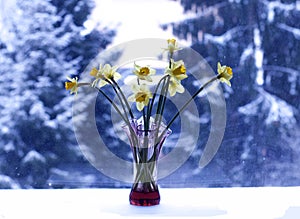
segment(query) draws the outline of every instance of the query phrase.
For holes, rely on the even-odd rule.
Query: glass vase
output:
[[[132,151],[133,159],[133,183],[129,197],[130,204],[138,206],[149,206],[158,205],[160,202],[160,196],[157,181],[157,168],[159,156],[164,142],[167,137],[171,134],[171,130],[166,128],[165,124],[161,121],[157,122],[151,117],[146,126],[145,125],[143,118],[131,122],[130,126],[126,125],[125,124],[124,129],[129,139],[130,146]]]

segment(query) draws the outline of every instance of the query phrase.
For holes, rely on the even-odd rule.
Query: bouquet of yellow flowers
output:
[[[168,39],[167,46],[163,50],[168,52],[168,63],[163,74],[152,89],[150,87],[147,82],[153,82],[153,77],[157,71],[149,66],[141,66],[134,62],[133,73],[136,77],[135,83],[131,85],[132,94],[127,98],[118,83],[121,78],[121,74],[117,72],[117,68],[108,64],[100,65],[99,68],[92,68],[90,75],[95,79],[90,82],[78,82],[78,78],[68,78],[69,82],[65,82],[65,88],[73,93],[77,94],[79,87],[84,86],[88,86],[99,91],[110,103],[125,123],[124,128],[128,136],[133,154],[133,158],[135,166],[135,178],[130,197],[131,204],[142,205],[150,205],[159,203],[159,196],[156,181],[156,163],[163,143],[168,135],[171,133],[170,126],[180,114],[201,91],[214,81],[219,80],[231,86],[232,71],[231,67],[223,66],[218,62],[217,69],[218,74],[209,80],[193,94],[189,100],[182,106],[168,123],[164,124],[162,120],[168,94],[171,98],[178,93],[183,93],[185,89],[181,82],[188,77],[184,61],[180,60],[174,61],[173,56],[174,52],[181,49],[178,45],[175,39]],[[118,99],[120,104],[118,105],[103,91],[102,86],[110,86],[114,91]],[[136,119],[131,108],[130,102],[135,102],[137,110],[141,113],[141,119]],[[137,199],[141,196],[141,193],[151,193],[150,198]]]
[[[183,60],[175,61],[172,59],[174,51],[182,49],[178,47],[175,39],[167,39],[168,46],[165,50],[169,52],[169,65],[165,70],[165,74],[157,84],[154,92],[152,93],[149,88],[143,81],[153,82],[151,76],[155,74],[157,71],[149,66],[140,66],[135,63],[133,72],[137,77],[137,83],[132,86],[133,94],[127,98],[125,96],[123,92],[120,88],[117,82],[122,76],[117,72],[117,68],[110,65],[111,64],[100,65],[99,69],[93,68],[89,74],[95,78],[92,82],[78,82],[78,78],[66,78],[70,81],[65,82],[65,89],[77,94],[79,86],[90,86],[98,90],[112,105],[122,118],[126,124],[130,124],[130,120],[135,118],[128,102],[136,102],[136,106],[138,110],[143,112],[144,124],[144,130],[148,129],[150,117],[152,113],[154,103],[157,96],[159,96],[156,112],[156,116],[155,123],[157,123],[159,115],[162,115],[164,110],[167,93],[172,97],[177,93],[183,93],[185,90],[181,83],[181,81],[187,78],[186,69]],[[218,75],[211,79],[200,88],[184,105],[167,125],[166,129],[170,127],[170,126],[178,116],[187,106],[204,88],[217,79],[231,86],[230,81],[232,77],[232,69],[227,66],[222,66],[219,62],[217,68]],[[114,103],[100,88],[106,85],[111,85],[119,99],[123,109],[120,109]],[[160,95],[156,95],[159,88],[160,90]],[[144,110],[146,106],[148,110]]]

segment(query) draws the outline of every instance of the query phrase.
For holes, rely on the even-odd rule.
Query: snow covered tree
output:
[[[109,44],[114,33],[111,29],[100,32],[94,29],[87,31],[84,24],[93,7],[93,1],[73,0],[64,1],[40,0],[26,1],[16,0],[10,6],[10,10],[2,14],[1,49],[1,72],[0,81],[1,87],[0,91],[1,99],[0,108],[1,112],[0,125],[0,172],[20,182],[23,187],[28,188],[32,187],[45,188],[50,169],[64,162],[74,162],[82,159],[72,130],[71,117],[71,98],[63,87],[66,76],[77,75],[83,70],[85,66],[98,52]]]
[[[187,19],[181,22],[162,25],[163,29],[171,26],[175,35],[190,42],[193,48],[201,54],[212,66],[216,66],[217,61],[233,67],[234,76],[232,89],[225,89],[226,95],[231,97],[227,99],[227,130],[222,146],[217,155],[217,162],[222,164],[223,169],[231,179],[234,185],[252,186],[259,185],[287,185],[293,181],[283,183],[278,176],[285,177],[296,174],[286,170],[287,166],[297,165],[294,161],[294,157],[299,155],[299,151],[290,145],[291,139],[298,138],[292,130],[299,128],[299,103],[300,81],[299,75],[300,63],[300,44],[299,39],[300,25],[298,21],[300,19],[299,2],[294,0],[284,1],[274,1],[260,0],[248,1],[244,0],[238,1],[206,0],[202,1],[186,0],[179,1],[189,15]],[[300,183],[300,179],[297,175],[298,184]]]

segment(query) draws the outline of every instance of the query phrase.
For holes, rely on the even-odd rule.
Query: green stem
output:
[[[156,163],[154,162],[151,163],[147,162],[149,163],[145,163],[139,164],[135,163],[136,172],[134,181],[134,185],[135,189],[137,187],[139,183],[142,183],[149,188],[149,184],[150,185],[150,189],[155,188],[155,179],[154,170]]]
[[[158,125],[158,129],[160,127],[162,119],[162,117],[164,110],[166,102],[166,99],[169,87],[170,81],[170,77],[168,77],[167,80],[166,84],[164,88],[164,90],[162,94],[163,97],[161,106],[160,109],[161,107],[159,114],[160,116],[159,121],[157,127]]]
[[[99,92],[111,103],[114,108],[124,121],[126,124],[126,125],[130,125],[128,119],[125,118],[118,107],[117,106],[111,99],[108,95],[105,94],[102,90],[97,87],[93,87]]]
[[[121,111],[118,107],[112,100],[109,96],[105,94],[102,90],[97,87],[92,86],[93,88],[94,88],[104,96],[112,105],[118,114],[119,114],[126,124],[127,125],[132,129],[131,125],[128,119],[129,118],[124,117],[124,116]],[[89,85],[91,86],[91,83],[79,83],[78,87],[82,86]],[[125,109],[123,106],[123,110],[126,116],[126,114]],[[106,82],[110,83],[109,81]]]
[[[114,86],[116,85],[109,80],[107,79],[104,80],[111,85],[115,92],[118,97],[119,100],[123,109],[125,116],[125,117],[129,124],[129,122],[128,115],[123,101],[121,96],[120,95],[116,87]]]
[[[166,93],[168,89],[170,77],[169,75],[163,82],[160,94],[159,100],[157,106],[155,121],[156,125],[157,123],[159,114],[160,116],[161,117],[163,110],[166,97]]]
[[[148,136],[149,126],[148,116],[147,118],[146,115],[145,106],[142,111],[143,115],[144,127],[145,136]],[[137,84],[140,85],[140,81],[138,77],[137,80]]]
[[[138,152],[136,147],[134,147],[134,146],[138,144],[137,136],[136,136],[135,132],[132,127],[131,124],[126,116],[124,118],[124,116],[116,104],[112,101],[110,97],[103,92],[102,90],[97,87],[93,87],[99,92],[109,101],[117,112],[121,117],[128,127],[131,135],[131,138],[133,142],[133,149],[135,158],[133,159],[138,160],[140,158],[140,154]],[[123,110],[125,115],[127,115],[125,109],[124,105],[122,105]]]
[[[158,83],[153,94],[153,97],[150,104],[148,104],[147,111],[147,120],[149,121],[152,111],[152,110],[156,96],[158,89],[161,83],[168,77],[170,76],[168,75],[166,75],[162,77]]]
[[[113,79],[111,79],[111,80],[115,86],[116,86],[122,97],[125,104],[132,119],[134,119],[134,117],[130,106],[123,92],[116,81]]]

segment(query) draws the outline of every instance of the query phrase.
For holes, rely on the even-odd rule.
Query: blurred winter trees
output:
[[[300,185],[300,175],[295,169],[299,168],[299,130],[300,119],[299,114],[300,104],[299,100],[300,84],[300,1],[292,0],[271,1],[263,0],[231,0],[227,1],[217,0],[205,0],[201,1],[187,0],[180,1],[180,2],[189,18],[184,21],[162,25],[163,29],[171,27],[175,35],[192,43],[192,47],[197,51],[210,63],[212,67],[216,66],[217,61],[233,67],[234,76],[232,89],[224,88],[227,96],[227,129],[223,144],[215,160],[230,179],[233,185],[245,186],[286,185]]]
[[[71,106],[72,97],[64,90],[64,83],[66,76],[77,75],[84,69],[91,59],[95,57],[101,49],[105,48],[111,41],[114,34],[113,30],[105,29],[99,30],[86,28],[85,23],[94,5],[92,0],[68,0],[64,1],[56,0],[16,0],[14,1],[2,1],[1,21],[0,60],[0,109],[1,113],[0,122],[0,187],[8,188],[9,177],[15,181],[11,185],[20,185],[25,188],[45,188],[51,167],[55,167],[62,162],[78,162],[83,158],[78,149],[72,128],[71,115],[72,111]]]
[[[166,186],[234,186],[300,185],[300,134],[299,98],[300,86],[300,2],[295,0],[227,0],[178,0],[184,9],[188,19],[162,25],[162,29],[172,29],[174,35],[191,43],[193,49],[200,53],[214,69],[219,62],[233,67],[234,77],[232,81],[232,88],[224,87],[227,106],[227,127],[222,145],[213,161],[203,170],[197,169],[202,147],[209,132],[209,106],[204,96],[198,100],[202,123],[198,150],[192,156],[182,169],[162,182]],[[54,175],[63,176],[70,181],[80,178],[87,181],[97,181],[95,174],[83,176],[71,171],[84,168],[85,161],[78,147],[72,128],[71,109],[72,97],[63,89],[66,76],[78,76],[95,56],[111,42],[115,32],[109,29],[90,28],[86,23],[95,3],[91,0],[18,0],[8,1],[0,0],[0,134],[0,188],[46,188],[50,177]],[[104,112],[105,107],[95,108],[102,117],[96,118],[101,126],[110,127],[110,116]],[[117,151],[119,142],[112,136],[114,131],[109,127],[104,134],[110,144],[112,151]],[[74,185],[83,188],[84,184]],[[206,176],[211,177],[211,181],[207,180]],[[190,86],[191,91],[197,87]]]

